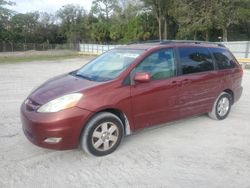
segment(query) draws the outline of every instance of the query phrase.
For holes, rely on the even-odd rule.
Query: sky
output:
[[[22,13],[37,11],[52,13],[54,13],[63,6],[69,4],[78,4],[82,6],[85,10],[89,11],[91,7],[92,1],[93,0],[13,0],[11,1],[16,3],[16,5],[14,5],[9,9],[11,9],[17,12]]]

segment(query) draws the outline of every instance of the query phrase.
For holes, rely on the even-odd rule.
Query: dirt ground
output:
[[[78,68],[84,64],[86,60],[80,58],[64,61],[50,61],[7,64],[0,64],[0,188],[21,187],[29,188],[38,187],[109,187],[165,187],[176,188],[180,187],[191,188],[215,187],[238,188],[250,188],[250,80],[250,70],[245,71],[243,83],[244,92],[240,101],[233,106],[230,116],[225,121],[217,121],[209,119],[206,115],[187,119],[164,126],[148,129],[126,138],[116,152],[108,156],[100,158],[90,157],[79,149],[68,151],[57,151],[40,148],[30,143],[25,137],[22,131],[19,115],[19,108],[22,102],[34,88],[49,78]]]

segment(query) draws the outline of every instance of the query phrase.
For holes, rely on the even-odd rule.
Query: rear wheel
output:
[[[212,119],[221,120],[225,119],[228,115],[231,109],[232,101],[232,96],[229,94],[225,92],[224,92],[219,95],[219,96],[216,100],[214,104],[213,109],[209,114],[209,115]]]
[[[89,154],[91,154],[97,156],[102,156],[107,155],[115,151],[116,149],[119,145],[124,134],[122,122],[121,121],[118,117],[111,113],[107,112],[103,112],[96,114],[87,124],[81,138],[81,145],[84,150]]]

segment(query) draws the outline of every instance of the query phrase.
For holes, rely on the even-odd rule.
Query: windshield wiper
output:
[[[71,74],[77,77],[83,78],[88,80],[92,81],[92,78],[89,77],[81,74],[77,74],[75,71],[75,73]]]

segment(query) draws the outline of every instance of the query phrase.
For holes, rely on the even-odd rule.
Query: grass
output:
[[[0,64],[3,63],[13,63],[24,62],[41,61],[60,60],[69,59],[79,57],[79,56],[78,52],[74,51],[52,51],[42,52],[33,51],[29,52],[15,53],[0,54]]]
[[[77,55],[70,55],[54,56],[41,56],[37,55],[39,56],[22,57],[0,57],[0,63],[9,63],[26,62],[39,61],[56,60],[60,60],[73,58],[79,56]]]

